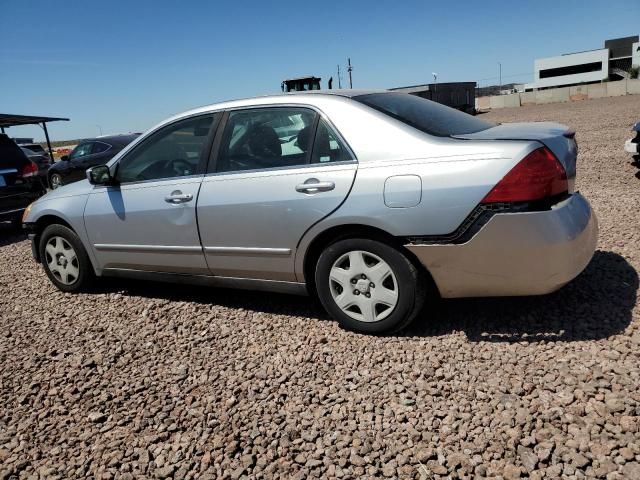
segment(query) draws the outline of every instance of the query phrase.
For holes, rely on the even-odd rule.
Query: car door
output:
[[[165,126],[148,136],[118,160],[115,170],[115,184],[108,186],[96,186],[89,197],[85,211],[85,223],[92,248],[101,268],[114,269],[128,269],[163,272],[200,274],[208,272],[199,238],[196,217],[196,203],[216,122],[217,115],[207,114],[182,119]]]
[[[314,110],[297,107],[270,107],[230,111],[217,140],[217,155],[210,165],[210,172],[203,181],[197,207],[201,238],[208,266],[212,274],[229,277],[295,281],[294,262],[297,244],[307,229],[339,207],[348,194],[355,177],[357,162],[345,143],[324,119]]]

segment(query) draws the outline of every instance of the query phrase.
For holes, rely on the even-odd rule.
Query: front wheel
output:
[[[427,293],[424,275],[402,252],[388,244],[374,240],[357,238],[341,240],[330,245],[322,252],[317,263],[315,278],[318,295],[323,306],[345,329],[368,333],[380,333],[397,331],[410,323],[419,313],[423,305]]]
[[[49,181],[51,189],[56,189],[62,186],[63,184],[62,176],[57,173],[55,173],[50,176],[50,181]]]
[[[47,275],[54,285],[60,290],[67,292],[74,292],[86,290],[94,283],[95,274],[85,249],[75,232],[63,225],[54,224],[46,227],[41,236],[39,246],[40,259]]]

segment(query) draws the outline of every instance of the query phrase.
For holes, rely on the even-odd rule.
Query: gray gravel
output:
[[[601,229],[599,248],[590,266],[576,281],[555,294],[542,298],[446,301],[400,336],[375,338],[342,331],[320,309],[303,298],[156,284],[109,282],[92,295],[66,295],[55,290],[31,260],[28,242],[4,226],[0,230],[0,478],[299,478],[316,477],[477,478],[640,478],[640,310],[637,306],[640,230],[640,181],[622,146],[632,122],[640,115],[640,96],[496,111],[484,117],[497,121],[556,120],[577,128],[580,150],[578,187],[589,197],[599,216]]]

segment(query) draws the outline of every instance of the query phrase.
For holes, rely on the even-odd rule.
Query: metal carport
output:
[[[60,121],[69,121],[68,118],[49,117],[6,114],[0,113],[0,131],[5,134],[5,128],[22,125],[41,125],[44,131],[50,156],[52,162],[54,158],[47,128],[47,122]]]

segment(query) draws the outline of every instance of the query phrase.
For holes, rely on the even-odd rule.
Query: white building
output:
[[[602,49],[579,52],[535,60],[534,65],[534,81],[525,85],[525,90],[541,89],[601,82],[606,79],[619,79],[628,76],[628,71],[632,65],[640,65],[640,38],[636,36],[625,37],[606,40]]]
[[[525,90],[589,83],[599,82],[609,77],[609,48],[582,52],[535,60],[534,67],[534,83],[525,84]]]

